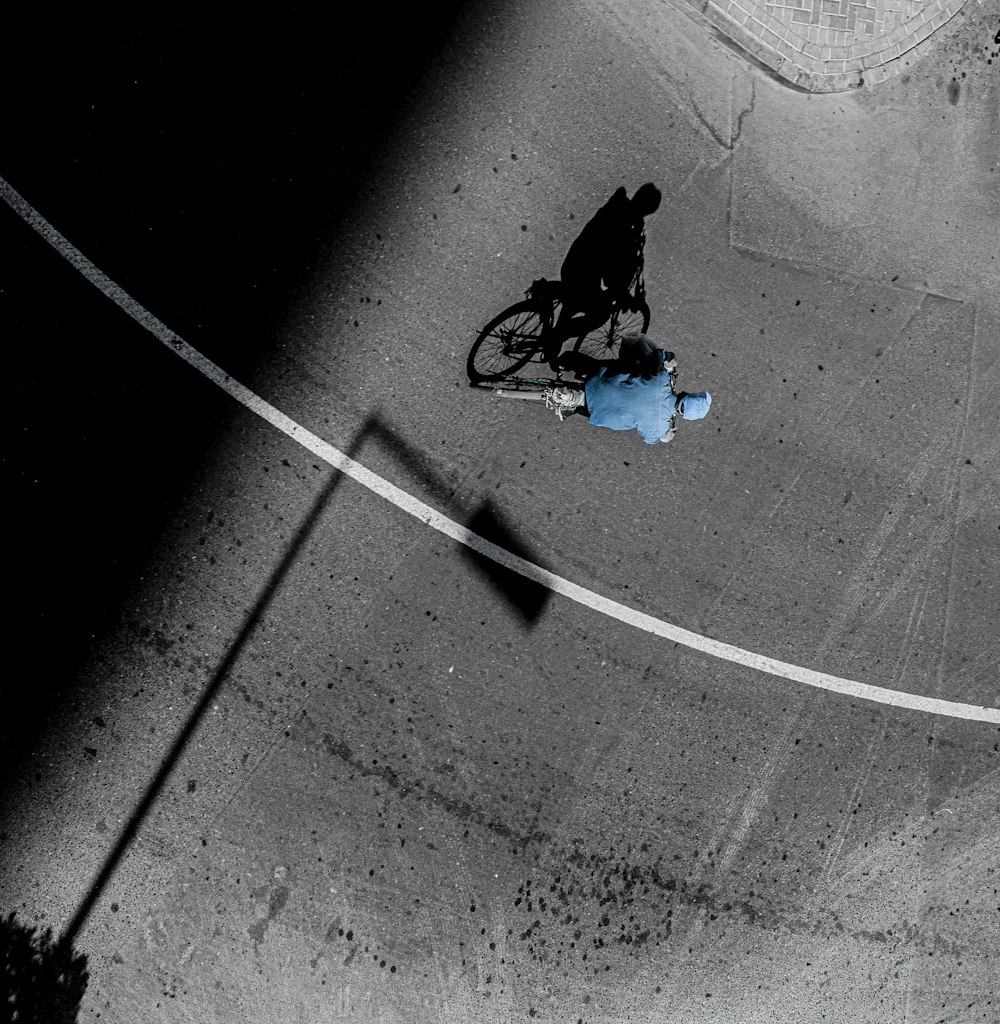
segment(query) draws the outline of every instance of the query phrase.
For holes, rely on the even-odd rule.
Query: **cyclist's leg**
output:
[[[573,372],[578,378],[585,379],[595,374],[603,367],[608,364],[608,360],[601,360],[589,355],[576,351],[568,351],[561,354],[557,359],[558,369]]]
[[[565,342],[579,333],[577,314],[585,311],[593,304],[595,295],[600,296],[600,279],[590,274],[571,273],[568,279],[562,279],[562,302],[559,315],[555,323],[546,333],[544,348],[544,357],[555,370],[554,362]],[[564,264],[563,273],[567,270]]]
[[[576,318],[573,325],[572,334],[576,336],[583,336],[600,327],[607,322],[613,311],[612,302],[602,293],[594,297],[584,310],[583,315]]]
[[[557,320],[545,333],[543,340],[544,347],[543,352],[544,358],[552,365],[564,344],[573,334],[573,320],[580,307],[575,304],[575,296],[569,295],[564,295]]]

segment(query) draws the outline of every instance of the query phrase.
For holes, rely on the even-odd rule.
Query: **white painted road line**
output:
[[[870,685],[787,663],[694,633],[621,604],[575,584],[488,541],[386,481],[294,421],[234,379],[179,337],[113,282],[43,218],[1,177],[0,195],[31,226],[94,285],[134,319],[232,397],[336,469],[429,526],[503,566],[582,605],[634,627],[717,658],[806,685],[881,704],[955,718],[1000,724],[1000,709],[948,701]]]

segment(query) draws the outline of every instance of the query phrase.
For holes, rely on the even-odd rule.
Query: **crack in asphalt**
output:
[[[737,115],[737,126],[735,134],[731,134],[727,142],[702,113],[690,92],[688,92],[686,99],[698,120],[709,133],[718,146],[729,153],[733,151],[742,134],[744,120],[746,116],[753,113],[756,100],[756,87],[755,82],[751,80],[751,97],[749,105]]]
[[[690,93],[689,92],[687,99],[698,120],[710,134],[715,142],[723,149],[728,151],[732,149],[732,139],[727,143],[701,112]]]
[[[750,103],[748,107],[741,111],[737,118],[737,130],[735,134],[731,136],[729,149],[733,151],[742,134],[744,118],[748,115],[753,113],[756,100],[756,82],[752,78],[751,83],[751,94]]]
[[[733,241],[730,233],[729,248],[733,251],[759,262],[767,262],[811,276],[823,276],[842,284],[857,287],[862,285],[888,288],[894,291],[911,293],[920,297],[921,304],[925,298],[961,304],[970,304],[978,308],[978,303],[975,296],[964,296],[948,295],[932,289],[928,286],[922,287],[909,283],[904,284],[894,281],[880,280],[843,269],[816,263],[807,263],[763,249]]]

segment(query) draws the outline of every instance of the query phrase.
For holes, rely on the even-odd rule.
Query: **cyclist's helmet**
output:
[[[677,403],[677,411],[681,417],[687,420],[695,420],[703,418],[708,412],[712,401],[711,396],[707,391],[692,393],[685,393],[680,396]]]

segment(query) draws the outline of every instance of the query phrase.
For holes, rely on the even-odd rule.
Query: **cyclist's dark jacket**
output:
[[[571,246],[561,268],[561,280],[566,287],[574,291],[599,290],[601,281],[614,293],[627,290],[641,261],[643,241],[643,219],[635,214],[624,187],[620,187],[586,225]]]

